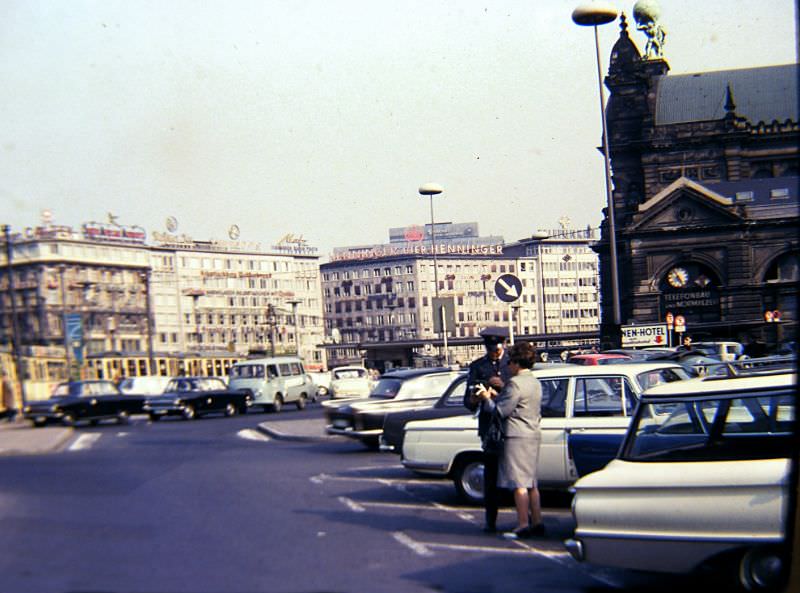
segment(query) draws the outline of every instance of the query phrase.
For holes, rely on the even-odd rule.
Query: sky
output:
[[[50,210],[54,223],[78,227],[88,221],[104,222],[111,212],[119,223],[164,232],[170,215],[178,219],[178,232],[198,240],[227,239],[231,224],[242,231],[238,240],[272,245],[289,232],[328,255],[334,247],[388,242],[388,228],[430,223],[430,202],[418,194],[419,185],[434,181],[445,189],[434,201],[435,222],[478,222],[481,235],[501,235],[510,242],[556,226],[563,215],[577,228],[600,225],[605,197],[595,51],[592,29],[574,25],[570,16],[578,0],[437,1],[287,0],[170,0],[2,0],[0,12],[0,222],[18,230],[40,224],[42,210]],[[667,32],[664,54],[673,74],[797,62],[796,12],[793,0],[661,0],[661,21]],[[599,29],[603,73],[620,28],[614,22]],[[645,39],[632,22],[633,1],[615,4],[628,15],[632,40],[643,51]]]

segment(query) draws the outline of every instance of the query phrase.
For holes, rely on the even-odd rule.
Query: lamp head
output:
[[[615,20],[618,15],[618,10],[612,4],[605,2],[599,1],[597,2],[591,2],[582,4],[575,8],[572,14],[572,20],[577,24],[583,26],[595,26],[609,23]]]
[[[428,183],[421,185],[418,191],[421,195],[437,195],[443,192],[443,189],[441,185],[434,183]]]

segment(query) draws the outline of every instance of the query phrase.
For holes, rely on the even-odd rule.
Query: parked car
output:
[[[279,356],[281,357],[259,358],[250,359],[235,364],[230,368],[228,386],[232,390],[248,390],[252,396],[252,405],[256,405],[267,411],[280,412],[285,403],[294,403],[298,409],[304,409],[308,401],[316,397],[317,390],[311,378],[305,371],[301,358]]]
[[[744,353],[744,348],[742,344],[738,342],[726,341],[719,341],[715,342],[697,342],[692,344],[692,349],[704,352],[707,355],[722,361],[731,361],[739,359]]]
[[[324,402],[327,433],[357,439],[369,447],[377,448],[387,410],[432,405],[451,384],[465,372],[445,367],[435,367],[393,371],[386,373],[379,379],[368,398],[338,402]]]
[[[330,395],[332,399],[339,398],[363,398],[369,396],[374,384],[369,372],[366,368],[358,366],[343,366],[332,369],[331,374]]]
[[[245,413],[252,400],[252,395],[248,389],[229,389],[221,379],[214,377],[179,377],[171,380],[162,395],[148,398],[143,406],[143,411],[147,413],[151,421],[157,421],[166,416],[180,416],[188,420],[194,419],[199,416],[214,413],[222,413],[227,416],[231,416],[241,413]]]
[[[315,372],[307,372],[316,387],[315,399],[323,397],[328,395],[330,391],[332,376],[330,371],[319,371]]]
[[[746,590],[777,590],[783,584],[791,554],[786,532],[792,459],[796,454],[796,374],[786,369],[768,370],[760,368],[733,378],[712,376],[654,387],[644,393],[618,456],[604,468],[579,479],[574,486],[573,513],[576,525],[574,536],[564,543],[575,559],[600,565],[661,572],[688,573],[703,568],[721,570],[717,588],[728,591],[733,580]]]
[[[159,376],[144,376],[124,378],[118,385],[119,390],[123,393],[128,394],[145,395],[143,396],[157,395],[163,393],[167,385],[172,378],[168,376]]]
[[[625,432],[642,391],[657,381],[669,382],[687,379],[688,375],[680,366],[673,363],[650,363],[646,362],[604,366],[548,365],[536,366],[533,371],[541,383],[543,395],[542,400],[541,442],[538,473],[539,482],[542,487],[567,488],[578,477],[575,467],[568,455],[567,435],[578,431]],[[477,418],[462,415],[446,418],[407,423],[401,461],[406,468],[425,474],[452,478],[461,497],[471,502],[480,503],[483,498],[483,467],[480,441],[477,432]]]
[[[379,441],[381,450],[387,452],[401,453],[405,434],[405,427],[408,422],[419,420],[426,420],[472,414],[464,406],[463,402],[467,385],[467,374],[455,380],[439,398],[433,401],[432,405],[416,406],[412,409],[392,410],[385,414],[383,429]]]
[[[93,425],[104,419],[115,419],[120,423],[127,423],[130,415],[141,413],[145,397],[141,395],[127,395],[120,392],[113,382],[106,380],[87,380],[59,383],[54,389],[49,399],[31,402],[24,407],[23,414],[35,427],[40,427],[50,422],[56,421],[71,427],[79,422],[86,421]]]
[[[589,353],[585,354],[578,354],[569,358],[567,362],[574,364],[578,364],[588,366],[620,363],[632,360],[631,356],[621,354],[605,353]]]

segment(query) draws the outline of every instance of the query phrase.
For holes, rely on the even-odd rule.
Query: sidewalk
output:
[[[299,442],[328,442],[345,438],[335,435],[329,435],[325,433],[325,418],[315,418],[313,419],[303,419],[299,420],[293,419],[277,419],[263,422],[258,424],[257,429],[261,432],[275,439]]]
[[[73,431],[70,427],[50,426],[34,429],[28,421],[17,421],[10,424],[3,418],[0,422],[0,455],[40,454],[58,450],[71,438]]]

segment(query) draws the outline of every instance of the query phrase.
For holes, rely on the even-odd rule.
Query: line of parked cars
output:
[[[641,355],[637,352],[608,364],[539,364],[533,369],[543,388],[539,477],[541,487],[572,491],[576,533],[564,544],[576,559],[594,564],[661,572],[710,571],[725,591],[734,586],[753,591],[772,591],[784,582],[790,549],[786,541],[792,459],[797,455],[795,357],[719,361],[702,352],[702,375],[673,351]],[[476,419],[465,410],[466,372],[443,368],[390,372],[381,378],[395,382],[396,388],[364,399],[324,402],[328,433],[345,436],[399,455],[404,466],[414,472],[451,479],[462,498],[474,504],[483,500],[483,471]],[[404,395],[403,384],[421,387]]]
[[[190,419],[209,414],[222,414],[229,416],[243,413],[255,406],[268,411],[280,412],[286,402],[293,404],[299,409],[304,409],[308,401],[317,401],[318,388],[305,369],[301,359],[293,357],[273,357],[242,361],[231,367],[227,381],[217,377],[143,377],[127,378],[120,382],[119,387],[109,380],[90,380],[66,382],[58,384],[49,399],[27,403],[23,411],[24,417],[38,427],[54,421],[71,426],[83,421],[93,425],[112,418],[123,424],[134,414],[147,414],[153,422],[165,417],[174,416]]]

